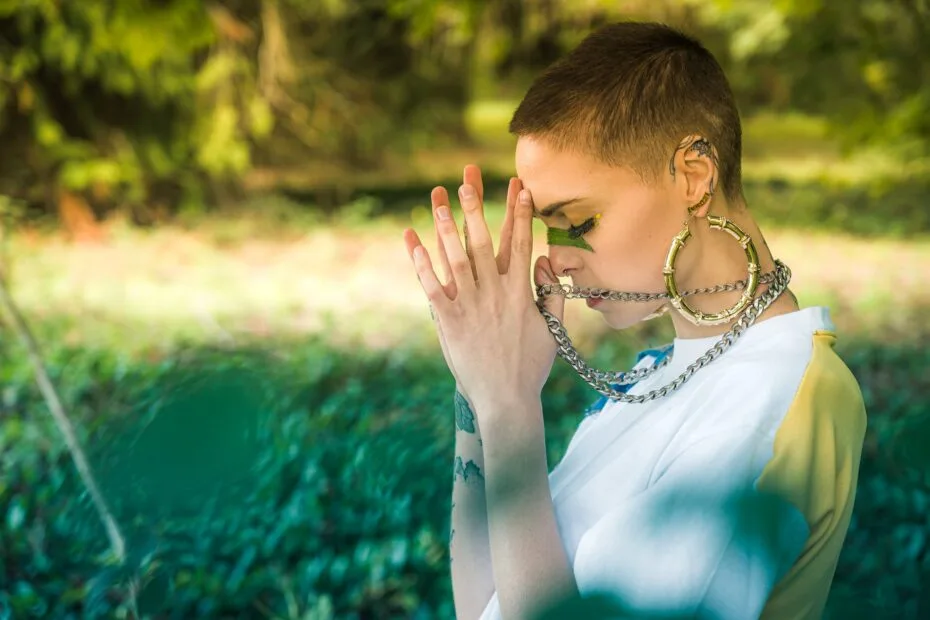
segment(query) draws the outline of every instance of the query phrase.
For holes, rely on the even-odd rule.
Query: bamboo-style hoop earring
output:
[[[675,263],[680,251],[691,237],[689,220],[685,221],[683,229],[672,240],[663,270],[666,288],[672,306],[694,325],[715,325],[727,322],[747,307],[753,299],[759,283],[761,268],[756,248],[750,236],[732,222],[722,216],[708,215],[707,218],[710,228],[723,231],[733,236],[742,247],[748,261],[748,276],[746,288],[737,303],[721,312],[713,313],[705,313],[694,309],[683,299],[675,281]],[[706,193],[700,202],[688,209],[689,215],[705,204],[710,197],[710,193]]]

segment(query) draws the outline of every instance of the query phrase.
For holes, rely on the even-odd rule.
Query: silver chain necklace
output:
[[[561,294],[568,298],[592,297],[625,301],[653,301],[670,298],[667,293],[633,293],[550,284],[537,286],[537,308],[543,316],[558,345],[557,352],[591,387],[611,400],[630,403],[644,403],[663,397],[679,388],[692,377],[694,373],[724,353],[787,288],[791,278],[791,271],[783,262],[775,259],[775,271],[760,277],[760,283],[771,283],[769,289],[750,303],[733,325],[714,346],[692,363],[676,378],[668,384],[641,395],[630,395],[613,388],[614,384],[627,385],[638,381],[654,373],[671,362],[671,355],[667,355],[660,363],[644,368],[625,372],[603,371],[592,368],[585,363],[575,349],[564,327],[558,319],[543,307],[545,297],[552,294]],[[684,295],[730,291],[745,287],[745,280],[713,287],[685,291]]]

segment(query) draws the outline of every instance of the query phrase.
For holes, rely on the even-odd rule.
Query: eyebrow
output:
[[[580,196],[572,199],[554,202],[539,211],[534,210],[534,215],[539,218],[546,217],[550,217],[558,211],[565,207],[583,200]]]

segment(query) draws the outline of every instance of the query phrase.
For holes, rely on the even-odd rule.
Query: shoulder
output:
[[[694,483],[694,476],[729,489],[749,485],[787,500],[807,515],[810,522],[851,500],[866,428],[866,414],[862,395],[856,379],[834,350],[835,335],[825,329],[808,334],[806,347],[799,340],[772,344],[770,353],[760,350],[733,356],[689,396],[690,416],[682,426],[681,440],[672,442],[651,476],[654,483],[666,475]],[[835,507],[820,496],[824,494],[841,505]]]
[[[703,376],[696,376],[693,387],[682,395],[695,412],[699,411],[704,433],[696,433],[695,438],[739,426],[746,426],[765,436],[773,436],[791,418],[795,422],[816,417],[820,419],[830,418],[839,423],[852,423],[857,427],[864,423],[864,411],[862,395],[857,380],[835,351],[836,335],[831,329],[818,329],[810,332],[786,331],[746,348],[726,353],[703,369]]]

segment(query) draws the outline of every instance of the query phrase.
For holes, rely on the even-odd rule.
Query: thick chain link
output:
[[[731,327],[712,348],[692,363],[676,378],[668,384],[641,395],[630,395],[614,388],[612,384],[632,384],[654,373],[671,361],[671,355],[666,355],[662,362],[649,367],[626,372],[615,372],[593,369],[585,363],[575,349],[565,329],[557,318],[543,307],[543,300],[547,294],[558,294],[564,285],[544,285],[537,288],[537,305],[558,345],[558,354],[595,390],[614,401],[640,404],[661,398],[678,389],[699,370],[724,353],[787,288],[791,278],[791,271],[783,262],[775,260],[776,267],[768,281],[773,285],[749,305]],[[580,291],[599,291],[604,289],[578,289],[567,287],[572,290],[571,297],[588,296]],[[599,298],[635,301],[631,299],[612,296]],[[712,287],[713,290],[698,289],[712,293],[718,290],[736,290]],[[637,293],[615,293],[619,295],[645,295]],[[734,286],[738,283],[719,286]],[[648,300],[662,299],[653,297]]]

